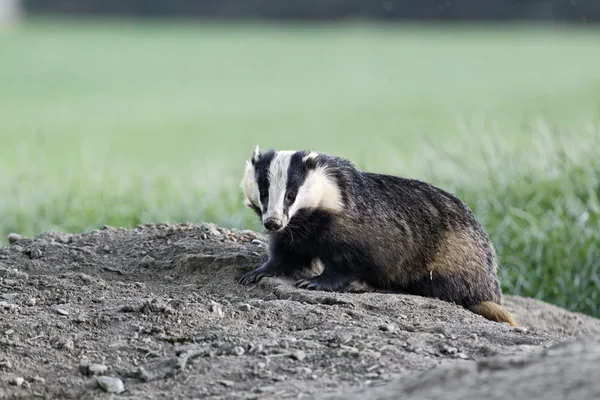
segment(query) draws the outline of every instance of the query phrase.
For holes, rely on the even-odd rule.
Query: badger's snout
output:
[[[265,220],[263,224],[266,229],[272,232],[274,232],[282,228],[283,224],[281,220],[277,218],[270,217]]]

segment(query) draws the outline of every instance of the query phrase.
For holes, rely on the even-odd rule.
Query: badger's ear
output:
[[[310,153],[303,157],[303,162],[304,166],[307,170],[311,170],[316,168],[317,164],[316,158],[318,154],[314,152],[310,152]]]
[[[259,159],[261,154],[260,153],[259,146],[257,145],[254,150],[251,156],[251,158],[250,160],[253,166]]]

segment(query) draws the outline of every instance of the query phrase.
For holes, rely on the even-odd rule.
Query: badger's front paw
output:
[[[240,278],[239,283],[243,285],[248,285],[254,283],[258,283],[262,278],[266,277],[275,276],[275,272],[267,262],[261,266],[253,270],[246,273]]]

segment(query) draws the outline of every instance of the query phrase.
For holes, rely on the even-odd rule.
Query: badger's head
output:
[[[322,210],[332,212],[339,212],[342,208],[342,199],[340,190],[335,180],[328,175],[326,165],[319,162],[319,153],[304,151],[279,151],[271,150],[261,153],[257,146],[246,164],[245,171],[241,186],[245,195],[244,204],[256,212],[261,219],[264,226],[269,232],[276,232],[285,229],[296,214],[301,210]]]

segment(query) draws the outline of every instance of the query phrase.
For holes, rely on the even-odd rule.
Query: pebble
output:
[[[460,352],[456,354],[456,357],[462,359],[468,359],[469,357],[465,354],[461,352]]]
[[[381,325],[380,325],[379,329],[383,331],[387,331],[392,332],[395,330],[395,326],[392,324],[383,324]]]
[[[24,239],[25,237],[19,234],[15,233],[9,233],[8,236],[8,240],[9,244],[13,244]]]
[[[260,246],[265,246],[265,243],[263,241],[256,239],[254,239],[250,242],[253,244]]]
[[[220,384],[227,387],[233,387],[235,384],[236,383],[230,380],[222,380],[218,382],[220,383]]]
[[[8,308],[12,305],[7,301],[0,301],[0,308]]]
[[[217,314],[220,317],[218,318],[222,318],[224,317],[224,313],[222,307],[217,303],[213,301],[210,307],[210,311]]]
[[[213,236],[220,236],[223,234],[219,231],[214,227],[210,225],[207,229],[209,234]]]
[[[255,365],[257,365],[257,368],[262,369],[266,368],[266,364],[263,362],[259,362]]]
[[[302,361],[306,358],[306,354],[305,352],[301,350],[294,351],[291,355],[292,358],[298,360],[298,361]]]
[[[92,363],[94,364],[85,365],[81,365],[80,367],[80,371],[85,375],[101,375],[107,371],[107,366],[102,364]]]
[[[240,356],[244,354],[245,353],[244,349],[240,346],[237,346],[233,348],[232,353],[237,356]]]
[[[22,386],[24,382],[25,381],[23,377],[16,377],[12,379],[11,379],[10,383],[13,385],[18,386]]]
[[[68,340],[63,344],[63,348],[68,351],[72,351],[74,348],[74,344],[73,340]]]
[[[239,305],[238,308],[240,311],[244,311],[245,312],[250,311],[251,307],[250,305],[246,303],[243,303]]]
[[[526,333],[528,330],[528,329],[524,327],[518,326],[517,328],[516,326],[513,330],[516,332],[522,333]]]
[[[66,310],[62,308],[56,308],[56,312],[61,315],[66,316],[70,315],[68,314],[70,313]]]
[[[42,257],[42,251],[39,249],[32,249],[31,251],[30,249],[29,255],[30,259],[37,259],[41,257]]]
[[[6,370],[12,369],[12,363],[8,360],[0,360],[0,369],[8,369]]]
[[[450,354],[454,354],[458,353],[458,349],[457,348],[446,345],[443,345],[442,347],[442,351],[445,353]]]
[[[36,298],[29,298],[26,302],[25,304],[28,306],[35,306],[36,304]]]
[[[117,393],[117,394],[121,393],[125,390],[124,385],[121,379],[116,377],[106,376],[100,376],[96,378],[96,379],[100,388],[109,393]]]
[[[147,255],[145,256],[144,256],[140,262],[140,266],[145,267],[143,268],[148,268],[154,265],[154,264],[156,260],[151,256]]]
[[[473,333],[468,337],[473,340],[477,340],[478,339],[478,335],[475,333]]]
[[[263,386],[258,388],[258,391],[262,393],[270,393],[275,391],[276,390],[275,386],[270,385],[268,386]]]

